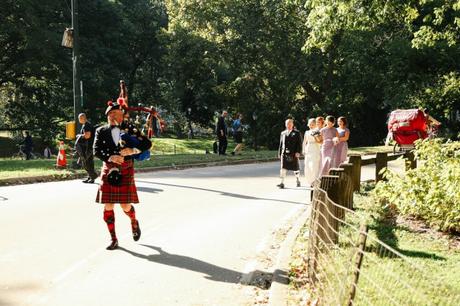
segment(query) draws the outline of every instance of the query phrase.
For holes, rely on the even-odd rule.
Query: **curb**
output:
[[[163,171],[174,170],[181,170],[193,168],[200,168],[232,165],[249,164],[264,163],[269,162],[278,161],[278,158],[265,158],[263,159],[237,160],[229,160],[219,161],[207,163],[201,163],[178,165],[151,167],[141,168],[135,169],[135,173],[143,173]],[[71,180],[83,178],[88,175],[85,173],[74,173],[69,175],[49,175],[29,177],[22,177],[4,179],[0,179],[0,186],[8,186],[29,184],[46,182],[50,182]]]
[[[287,305],[286,300],[289,281],[288,273],[289,273],[292,250],[300,231],[305,224],[309,216],[310,216],[311,206],[308,206],[304,213],[298,218],[292,228],[291,228],[281,246],[273,274],[272,283],[269,290],[269,300],[268,305],[273,306],[283,306]]]

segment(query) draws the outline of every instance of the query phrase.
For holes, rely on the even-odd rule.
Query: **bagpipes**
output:
[[[120,149],[129,148],[133,149],[138,148],[141,142],[150,137],[143,135],[140,129],[129,121],[129,111],[141,111],[146,112],[152,115],[156,114],[156,110],[154,108],[136,107],[128,107],[128,97],[125,82],[120,80],[120,95],[116,102],[108,101],[108,107],[116,106],[124,111],[124,119],[120,126],[120,139],[118,145]],[[120,186],[122,182],[122,175],[119,167],[113,167],[108,174],[108,183],[114,186]],[[150,158],[150,150],[146,150],[134,155],[131,155],[133,159],[140,161],[146,160]]]

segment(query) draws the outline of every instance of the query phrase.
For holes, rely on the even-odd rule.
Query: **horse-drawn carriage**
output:
[[[387,141],[391,138],[395,141],[394,148],[394,152],[408,151],[414,149],[416,140],[428,138],[433,135],[440,123],[436,121],[425,112],[419,109],[408,109],[406,110],[396,110],[391,112],[388,121],[388,134]]]

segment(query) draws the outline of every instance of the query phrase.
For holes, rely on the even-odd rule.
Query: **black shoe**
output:
[[[81,182],[85,183],[89,183],[87,182],[91,179],[89,178],[86,179]]]
[[[93,184],[95,181],[94,179],[88,179],[85,183]]]
[[[108,250],[114,250],[118,248],[118,240],[112,240],[111,244],[107,247],[105,248]]]
[[[284,189],[285,186],[284,183],[281,183],[276,186],[280,188],[280,189]]]
[[[297,187],[301,187],[301,184],[299,180],[297,180]]]
[[[141,236],[141,232],[138,220],[136,220],[136,225],[132,228],[133,236],[134,241],[138,241],[139,240]]]
[[[235,152],[234,151],[230,153],[232,154],[230,155],[235,156]]]

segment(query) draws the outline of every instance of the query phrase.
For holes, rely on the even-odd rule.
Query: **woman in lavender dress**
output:
[[[336,154],[334,164],[335,167],[338,167],[347,160],[348,146],[348,141],[350,133],[349,129],[347,127],[347,121],[345,117],[339,117],[338,120],[338,126],[337,130],[338,134],[338,139],[339,141],[336,147]]]
[[[320,132],[322,140],[321,153],[321,164],[320,175],[327,175],[330,168],[334,166],[335,150],[336,143],[338,143],[338,134],[337,130],[334,126],[335,122],[335,118],[332,116],[326,116],[326,127],[322,128]]]
[[[303,153],[305,157],[305,161],[304,172],[308,187],[312,186],[313,183],[318,177],[320,165],[320,132],[316,127],[316,123],[314,118],[310,118],[308,122],[309,129],[305,133],[303,144]]]

